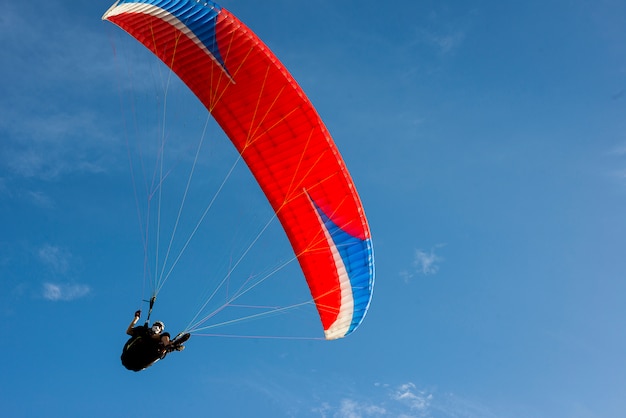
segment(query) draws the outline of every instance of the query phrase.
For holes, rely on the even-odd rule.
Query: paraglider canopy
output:
[[[265,194],[282,225],[302,269],[318,311],[327,340],[341,338],[353,332],[363,320],[370,304],[374,280],[374,260],[370,232],[361,201],[345,164],[331,136],[308,98],[280,61],[254,33],[226,9],[210,1],[182,0],[119,0],[104,14],[103,19],[113,22],[146,46],[179,76],[212,114],[239,152]]]

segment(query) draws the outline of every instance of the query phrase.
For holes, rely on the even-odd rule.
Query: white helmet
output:
[[[152,326],[152,331],[156,333],[157,332],[163,332],[165,328],[164,323],[160,321],[155,321]],[[155,328],[156,327],[160,327],[160,331],[156,331]]]

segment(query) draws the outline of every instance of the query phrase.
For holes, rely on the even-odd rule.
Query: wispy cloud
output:
[[[19,120],[20,109],[9,109],[4,107],[0,109],[5,116],[0,117],[0,134],[5,134],[5,145],[0,153],[0,163],[8,168],[15,175],[28,178],[38,178],[46,180],[53,180],[64,174],[79,172],[97,173],[105,171],[106,164],[102,153],[103,145],[107,143],[101,136],[95,128],[96,124],[94,115],[87,113],[68,115],[62,110],[51,110],[42,114],[32,116],[27,123],[14,123],[14,120]],[[92,139],[102,139],[99,143]]]
[[[329,403],[324,403],[319,407],[313,408],[313,412],[324,418],[361,418],[372,417],[372,418],[389,416],[388,411],[382,406],[374,404],[368,401],[357,401],[353,399],[342,399],[338,407],[336,407]]]
[[[0,178],[0,198],[15,199],[23,200],[41,209],[52,209],[56,206],[54,199],[48,194],[40,190],[20,190],[20,185],[13,184],[4,178]]]
[[[439,267],[437,263],[443,260],[442,258],[435,254],[434,250],[431,249],[428,253],[422,250],[416,250],[415,255],[414,266],[418,272],[426,275],[430,274],[434,274],[438,271]]]
[[[6,167],[11,176],[52,180],[64,174],[79,172],[101,172],[110,166],[108,149],[116,139],[113,124],[102,123],[107,119],[107,90],[102,87],[110,78],[112,62],[102,51],[104,47],[102,35],[87,27],[80,27],[82,21],[69,19],[62,14],[70,12],[46,3],[40,13],[31,13],[32,6],[25,3],[7,4],[0,27],[0,34],[6,47],[0,50],[0,60],[13,63],[0,69],[0,87],[11,99],[0,103],[0,136],[3,146],[0,150],[0,168]],[[58,20],[74,22],[74,26],[55,27],[53,38],[49,36],[51,23]],[[100,93],[102,99],[96,109],[92,102],[93,92]],[[42,44],[41,39],[48,40]]]
[[[612,160],[609,168],[606,175],[611,178],[621,182],[626,178],[625,158],[626,156],[626,143],[622,142],[621,143],[608,150],[607,155]],[[603,166],[603,169],[606,170],[606,167]]]
[[[47,244],[38,249],[37,256],[40,262],[55,276],[63,277],[68,276],[74,262],[74,258],[70,251],[58,246]],[[41,295],[44,299],[52,301],[71,301],[85,297],[91,293],[91,287],[85,284],[69,282],[55,282],[49,281],[42,284]]]
[[[422,44],[431,48],[440,55],[449,55],[461,48],[474,24],[475,14],[473,10],[467,10],[464,15],[454,16],[444,7],[437,10],[432,10],[427,19],[421,26],[416,27],[416,35],[415,40],[416,44]]]
[[[385,384],[374,385],[380,392],[368,395],[367,399],[354,397],[340,399],[338,407],[326,402],[320,407],[313,410],[324,418],[376,418],[381,417],[420,418],[429,416],[430,404],[433,398],[432,394],[426,391],[418,390],[414,384],[410,382],[392,388]]]
[[[443,245],[438,245],[428,250],[418,249],[414,250],[413,258],[410,269],[404,270],[400,272],[400,274],[406,282],[419,275],[433,275],[437,273],[440,265],[444,260],[444,258],[436,253],[436,250],[443,247]]]
[[[91,288],[89,286],[82,284],[70,284],[48,283],[43,283],[43,297],[48,300],[53,301],[70,301],[87,296],[91,292]]]
[[[425,30],[421,32],[422,41],[435,48],[440,55],[447,55],[458,49],[462,44],[466,36],[464,31],[458,30],[445,33],[438,33]]]
[[[334,417],[341,418],[349,418],[372,417],[379,417],[387,415],[386,408],[368,403],[362,403],[349,399],[343,399],[338,410],[334,415]]]
[[[319,407],[312,410],[323,418],[384,418],[388,417],[401,418],[495,418],[495,414],[488,408],[478,402],[449,393],[440,394],[435,390],[420,388],[412,381],[397,385],[383,384],[379,383],[375,385],[375,391],[368,394],[366,398],[355,395],[343,398],[335,405],[331,402],[325,402]]]
[[[279,405],[286,416],[294,417],[309,416],[324,418],[480,418],[493,418],[497,416],[482,401],[439,390],[433,387],[422,386],[410,380],[406,380],[399,383],[389,383],[382,381],[370,384],[345,379],[340,375],[326,376],[321,383],[318,379],[319,375],[315,372],[295,375],[271,368],[262,368],[245,377],[228,375],[229,385],[240,388],[242,383],[254,392],[261,394],[269,399],[273,405]],[[223,384],[224,378],[215,377]],[[297,388],[308,388],[304,393]]]
[[[54,208],[55,204],[53,200],[50,196],[43,192],[39,191],[27,191],[26,195],[29,201],[33,203],[34,205],[44,209],[49,209]]]
[[[620,144],[610,149],[608,153],[610,155],[618,157],[622,157],[626,156],[626,143],[620,143]]]
[[[46,244],[38,250],[38,256],[40,261],[45,265],[53,270],[53,272],[61,274],[66,274],[69,268],[72,256],[68,250],[52,245]]]
[[[428,410],[433,399],[433,394],[423,390],[418,390],[415,384],[410,382],[401,385],[392,393],[391,398],[407,406],[411,411],[424,412]]]

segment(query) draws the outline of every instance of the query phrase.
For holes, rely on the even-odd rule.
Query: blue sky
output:
[[[375,247],[377,278],[372,306],[362,326],[346,340],[323,342],[312,310],[307,307],[264,320],[246,322],[236,333],[310,338],[264,339],[193,336],[186,350],[139,374],[128,372],[118,363],[125,329],[144,296],[143,247],[127,147],[137,170],[137,141],[159,134],[164,97],[162,68],[121,31],[99,18],[111,3],[50,1],[3,2],[0,20],[0,142],[0,329],[5,337],[1,360],[0,400],[7,417],[102,416],[337,417],[620,417],[626,409],[625,318],[626,270],[626,50],[626,5],[618,1],[493,2],[489,1],[310,2],[229,0],[221,3],[255,31],[291,71],[322,115],[346,161],[366,208]],[[272,216],[243,168],[238,166],[213,211],[159,295],[154,319],[162,319],[171,333],[184,328],[206,292],[204,282],[220,277]],[[185,167],[196,148],[177,138],[200,138],[206,115],[175,79],[169,83],[166,131],[172,165],[170,193],[184,189]],[[272,223],[242,267],[242,277],[264,274],[292,257],[278,227]],[[235,157],[217,127],[210,125],[199,167],[208,173],[198,185],[216,189]],[[300,303],[307,295],[292,262],[251,295],[254,303]],[[194,218],[206,205],[201,192],[186,203]],[[149,161],[155,150],[145,146],[139,154]],[[178,205],[166,206],[170,226]]]

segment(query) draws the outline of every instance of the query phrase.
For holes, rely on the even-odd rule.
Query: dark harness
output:
[[[124,346],[121,358],[122,364],[128,369],[134,371],[140,371],[150,366],[167,355],[167,351],[160,340],[153,339],[150,329],[145,325],[133,329],[133,336],[128,340]]]

